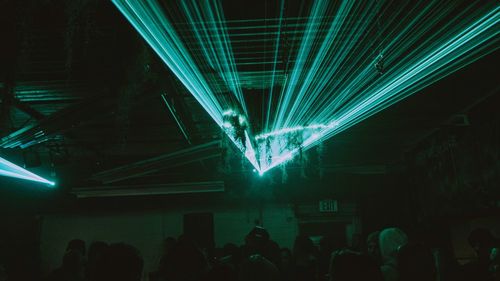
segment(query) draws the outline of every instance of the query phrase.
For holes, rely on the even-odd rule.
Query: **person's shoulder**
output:
[[[313,255],[309,255],[308,257],[308,261],[314,263],[318,262],[318,258],[317,257]]]
[[[390,280],[390,281],[394,280],[398,280],[398,273],[397,269],[393,266],[389,264],[385,264],[381,266],[380,267],[380,272],[381,270],[383,277],[384,275],[384,280]]]
[[[466,263],[461,266],[463,269],[476,268],[479,266],[479,262],[477,260],[473,260],[471,261],[470,261]]]
[[[45,277],[44,281],[55,281],[62,280],[63,271],[62,268],[57,268],[52,271]]]

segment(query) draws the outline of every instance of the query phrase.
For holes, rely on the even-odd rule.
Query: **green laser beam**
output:
[[[0,158],[0,175],[3,176],[16,178],[26,180],[42,183],[44,183],[50,186],[55,186],[55,182],[50,181],[35,174],[1,157]]]
[[[312,1],[308,15],[284,15],[287,1],[278,2],[278,14],[269,25],[263,25],[263,20],[240,20],[226,21],[221,3],[214,0],[199,2],[193,0],[169,2],[168,6],[161,6],[154,0],[111,0],[207,112],[261,174],[291,159],[299,152],[308,149],[404,99],[499,48],[500,17],[499,4],[494,2],[448,1],[402,2],[390,1]],[[245,87],[268,87],[260,104],[247,104]],[[238,123],[239,119],[244,120],[244,125]],[[256,115],[260,107],[264,111]],[[170,18],[166,15],[165,10],[169,11]]]

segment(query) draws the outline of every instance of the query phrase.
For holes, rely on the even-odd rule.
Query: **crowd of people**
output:
[[[49,281],[102,281],[106,280],[135,281],[147,279],[151,281],[209,281],[213,280],[244,281],[361,281],[365,280],[382,281],[421,281],[464,280],[487,281],[500,280],[497,271],[499,264],[497,240],[487,229],[476,229],[469,235],[469,243],[477,253],[477,259],[464,265],[453,268],[443,269],[436,252],[421,242],[411,240],[400,228],[388,228],[367,235],[365,251],[357,251],[348,248],[334,249],[323,240],[317,247],[308,236],[297,236],[293,249],[281,248],[271,238],[265,228],[255,227],[246,236],[244,245],[226,244],[217,254],[212,250],[199,247],[193,240],[186,236],[182,236],[177,239],[170,237],[165,239],[160,262],[156,271],[143,274],[143,260],[138,250],[132,246],[124,243],[108,244],[104,242],[93,242],[87,250],[84,241],[76,239],[69,242],[61,266],[50,273],[44,280]],[[453,271],[455,274],[444,274],[444,270]]]

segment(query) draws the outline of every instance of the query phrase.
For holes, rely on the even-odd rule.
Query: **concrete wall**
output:
[[[41,240],[41,249],[42,271],[47,272],[60,265],[68,241],[75,238],[86,240],[88,246],[92,241],[125,242],[137,247],[140,251],[145,261],[145,274],[156,269],[160,256],[160,251],[163,238],[170,236],[177,237],[182,234],[183,226],[183,215],[192,212],[212,212],[214,216],[214,231],[216,247],[220,247],[229,242],[239,245],[243,244],[244,237],[255,224],[256,220],[261,221],[268,230],[272,239],[279,243],[281,247],[291,247],[297,234],[297,223],[291,208],[286,205],[267,205],[261,209],[254,207],[225,207],[207,208],[209,207],[177,209],[165,211],[158,211],[115,213],[104,213],[97,215],[71,214],[61,214],[45,215],[42,221]]]

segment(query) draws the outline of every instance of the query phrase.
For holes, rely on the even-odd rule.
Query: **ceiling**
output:
[[[252,174],[252,169],[241,157],[218,126],[164,63],[110,2],[93,0],[73,1],[52,0],[34,1],[3,1],[0,10],[3,29],[0,74],[0,154],[21,165],[38,157],[31,170],[52,178],[65,188],[100,188],[122,186],[134,187],[167,183],[219,181],[233,175]],[[321,167],[328,173],[386,174],[395,166],[401,166],[406,152],[440,128],[452,125],[457,114],[465,114],[473,108],[499,98],[497,67],[500,53],[495,51],[457,72],[427,87],[405,100],[323,142],[321,149]],[[246,95],[259,96],[274,83],[281,84],[291,60],[277,60],[278,66],[273,82],[269,79],[273,57],[273,40],[276,36],[279,10],[275,1],[222,1],[242,86]],[[292,17],[307,8],[306,1],[289,1],[287,5],[283,33],[290,45],[303,39],[294,30],[305,24],[307,17]],[[182,22],[173,22],[180,35],[187,26]],[[223,83],[216,87],[222,96],[227,90]],[[298,168],[304,159],[288,165],[289,169]],[[278,57],[286,57],[288,48],[282,48]],[[315,150],[310,153],[309,160],[313,159],[319,153]],[[213,84],[222,82],[213,77]],[[496,37],[495,50],[500,46]],[[195,53],[202,50],[190,49]]]

